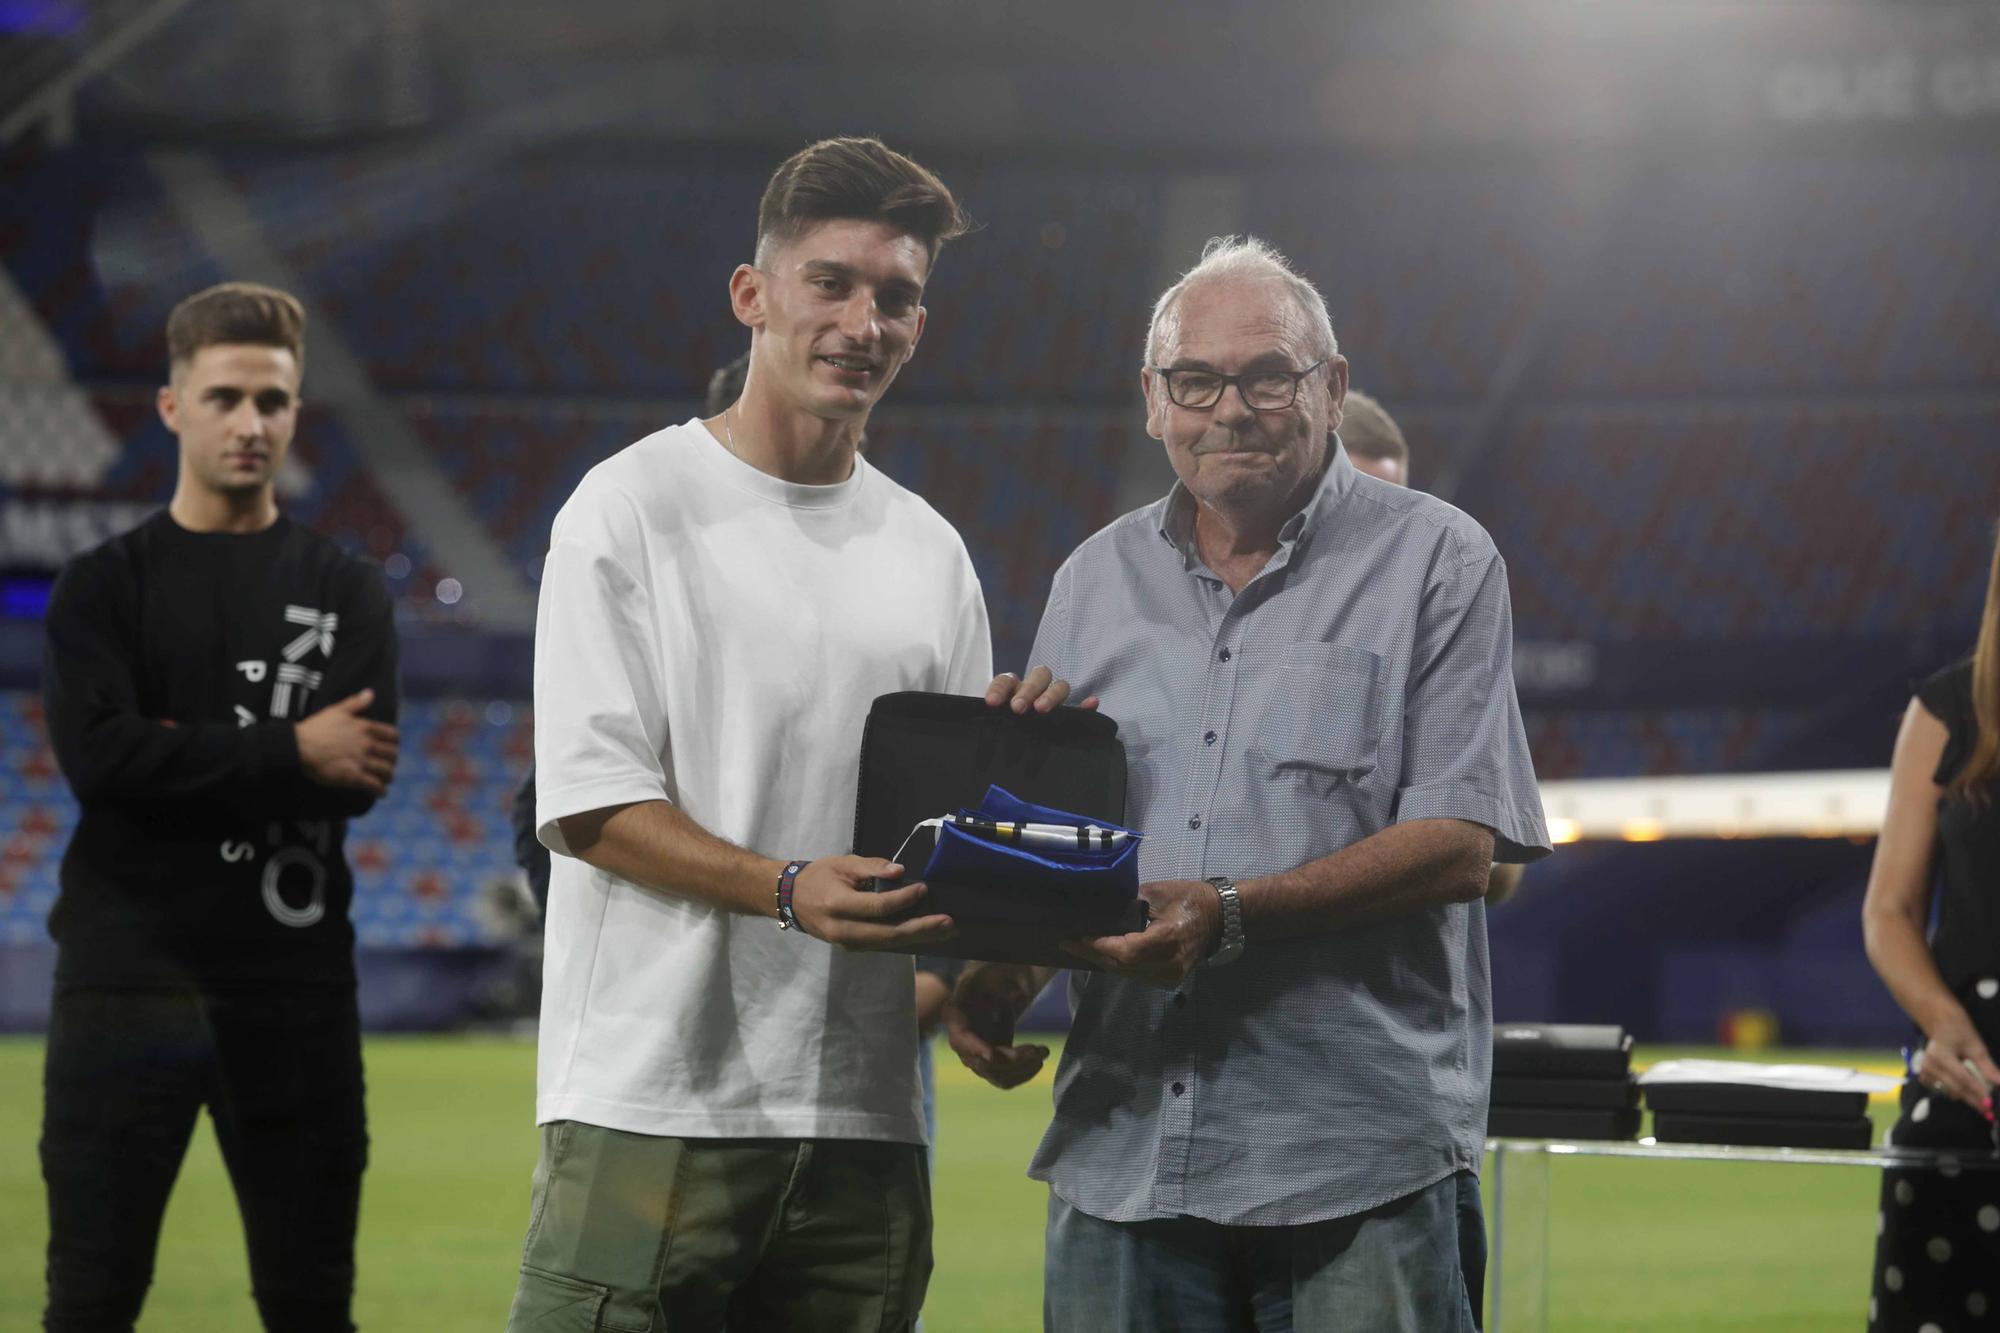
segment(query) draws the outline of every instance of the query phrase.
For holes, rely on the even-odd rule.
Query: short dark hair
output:
[[[1409,449],[1402,431],[1378,401],[1363,392],[1350,389],[1344,399],[1339,438],[1351,456],[1395,459],[1401,463],[1406,475],[1409,469]]]
[[[225,282],[194,293],[173,307],[165,329],[171,369],[191,361],[202,348],[214,345],[237,344],[274,347],[290,351],[303,369],[306,315],[300,301],[285,291],[255,283]]]
[[[777,168],[765,190],[758,211],[757,251],[761,255],[768,244],[788,242],[819,222],[842,219],[886,222],[923,242],[933,266],[943,243],[965,233],[971,224],[950,191],[934,173],[873,138],[847,137],[821,140],[796,153]]]
[[[746,381],[750,358],[746,352],[715,371],[708,382],[705,405],[705,416],[720,416],[740,398]]]

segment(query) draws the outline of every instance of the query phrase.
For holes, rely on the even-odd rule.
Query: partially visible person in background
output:
[[[942,1022],[946,1003],[965,965],[962,960],[925,955],[917,957],[915,982],[919,1044],[919,1072],[922,1089],[924,1114],[932,1163],[935,1164],[938,1131],[935,1062],[933,1040]]]
[[[1906,710],[1893,752],[1888,806],[1874,858],[1863,909],[1864,937],[1872,964],[1916,1029],[1910,1068],[1889,1142],[1898,1147],[1993,1151],[2000,1148],[1993,1092],[2000,1079],[2000,937],[2000,620],[2000,541],[1996,546],[1974,655],[1924,680]],[[2000,1172],[1896,1169],[1884,1171],[1868,1328],[1891,1331],[1968,1327],[2000,1315]],[[1926,938],[1936,895],[1936,927]]]
[[[1403,431],[1382,405],[1368,394],[1349,388],[1337,436],[1357,470],[1397,486],[1410,485],[1410,451]],[[1459,1176],[1458,1207],[1460,1262],[1476,1327],[1483,1327],[1483,1291],[1489,1251],[1478,1179],[1469,1175]],[[1526,867],[1516,863],[1495,863],[1490,869],[1485,904],[1491,908],[1511,896],[1520,883]]]
[[[1337,435],[1357,470],[1395,485],[1410,485],[1410,461],[1408,445],[1400,428],[1379,402],[1361,391],[1350,389]]]
[[[1410,447],[1399,426],[1378,401],[1361,391],[1350,389],[1337,437],[1346,450],[1356,470],[1401,487],[1411,485]],[[1520,884],[1526,867],[1520,864],[1495,863],[1490,874],[1486,902],[1489,907],[1496,906],[1510,897]]]
[[[750,366],[750,354],[745,352],[716,370],[710,378],[705,395],[704,414],[708,417],[717,417],[728,411],[742,395]]]
[[[265,1328],[286,1333],[346,1333],[350,1319],[360,1184],[368,1152],[345,828],[386,792],[397,762],[397,646],[390,597],[381,569],[294,523],[277,507],[276,482],[298,424],[306,314],[289,293],[232,282],[187,297],[168,319],[169,383],[158,391],[158,415],[178,441],[179,475],[170,504],[136,528],[70,561],[56,583],[47,617],[44,692],[52,746],[81,807],[49,926],[60,948],[46,1062],[41,1158],[49,1205],[47,1330],[131,1330],[151,1282],[164,1212],[200,1112],[207,1108],[242,1214],[254,1298]]]

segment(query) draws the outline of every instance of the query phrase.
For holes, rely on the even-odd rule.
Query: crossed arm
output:
[[[232,721],[160,718],[148,715],[141,703],[139,649],[130,634],[139,617],[128,592],[101,568],[102,560],[73,561],[57,582],[48,613],[43,682],[50,738],[61,768],[81,801],[215,801],[263,814],[308,818],[362,815],[389,786],[398,756],[395,636],[390,601],[378,575],[357,585],[340,609],[348,629],[325,677],[325,696],[339,699],[298,722],[270,717],[242,727]]]

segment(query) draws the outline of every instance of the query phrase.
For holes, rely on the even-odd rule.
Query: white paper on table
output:
[[[1889,1092],[1899,1087],[1902,1080],[1849,1068],[1806,1064],[1775,1064],[1703,1059],[1675,1059],[1651,1066],[1638,1080],[1643,1085],[1705,1083],[1748,1085],[1781,1089],[1822,1091]]]

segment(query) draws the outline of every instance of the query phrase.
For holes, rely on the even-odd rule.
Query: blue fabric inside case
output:
[[[949,824],[942,825],[922,876],[924,881],[1096,899],[1112,902],[1130,901],[1137,894],[1139,833],[1102,819],[1023,802],[999,786],[990,786],[978,807],[958,813],[998,822],[1024,822],[1117,829],[1132,835],[1119,847],[1103,850],[1031,849],[999,843]]]

